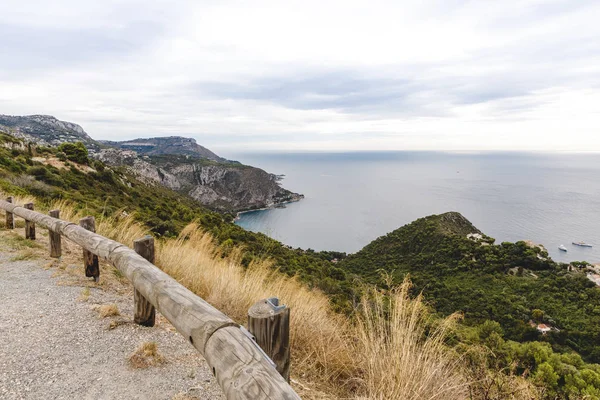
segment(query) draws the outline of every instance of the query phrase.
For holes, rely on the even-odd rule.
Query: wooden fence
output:
[[[61,257],[61,235],[82,247],[87,276],[99,280],[98,256],[110,262],[133,284],[134,290],[135,313],[134,320],[141,325],[152,326],[154,322],[154,309],[158,310],[204,357],[212,370],[227,399],[301,399],[288,384],[289,374],[289,311],[283,312],[276,299],[261,300],[257,303],[264,306],[252,306],[262,311],[249,316],[252,326],[265,330],[255,334],[260,344],[276,362],[272,361],[245,328],[240,325],[180,284],[154,265],[154,253],[153,238],[147,237],[134,242],[137,252],[125,245],[104,237],[93,232],[94,228],[93,217],[86,217],[80,221],[80,225],[58,219],[59,211],[54,210],[48,215],[33,211],[33,204],[29,203],[23,207],[13,204],[10,196],[6,201],[0,200],[0,209],[6,210],[6,228],[14,229],[14,216],[23,218],[26,222],[26,237],[34,240],[36,225],[49,229],[51,257]],[[263,323],[255,321],[266,317]]]

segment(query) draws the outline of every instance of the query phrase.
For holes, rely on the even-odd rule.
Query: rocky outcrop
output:
[[[188,195],[203,204],[215,209],[226,211],[237,211],[268,207],[287,202],[300,200],[303,196],[289,191],[281,187],[277,175],[268,173],[261,169],[243,165],[235,162],[217,162],[190,156],[180,155],[140,156],[131,150],[103,149],[95,157],[109,165],[124,166],[137,177],[147,183],[159,184]]]
[[[0,115],[0,132],[4,132],[23,140],[45,146],[57,146],[62,143],[67,142],[75,142],[80,141],[84,143],[88,149],[94,152],[100,149],[99,143],[95,141],[85,132],[81,126],[70,122],[61,121],[52,116],[46,115],[14,116],[4,115]]]
[[[177,178],[157,167],[139,157],[135,151],[125,151],[117,149],[103,149],[93,157],[98,159],[109,165],[116,166],[124,166],[141,180],[147,183],[158,183],[172,190],[180,190],[181,186]]]

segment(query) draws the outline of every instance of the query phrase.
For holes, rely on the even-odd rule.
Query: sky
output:
[[[22,115],[47,114],[81,125],[94,139],[121,140],[143,137],[182,135],[192,137],[212,150],[247,151],[445,150],[450,151],[505,150],[546,151],[600,151],[600,0],[537,0],[475,1],[449,0],[387,1],[383,0],[189,1],[113,0],[93,1],[1,0],[0,9],[0,114]]]

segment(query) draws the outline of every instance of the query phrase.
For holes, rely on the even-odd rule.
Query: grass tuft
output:
[[[468,383],[462,373],[459,358],[450,353],[444,343],[451,329],[460,316],[456,314],[432,326],[428,309],[424,304],[421,296],[411,299],[409,292],[412,283],[406,278],[401,285],[395,288],[386,296],[375,289],[370,289],[362,300],[356,328],[357,342],[356,354],[360,357],[359,363],[364,367],[362,387],[364,397],[370,399],[379,399],[400,398],[408,400],[427,399],[460,399],[467,398]]]
[[[21,251],[16,255],[9,260],[12,261],[19,261],[30,260],[35,259],[39,257],[37,253],[31,249],[26,249]]]
[[[165,362],[163,357],[158,351],[158,347],[156,342],[146,342],[141,344],[133,354],[129,358],[129,362],[132,367],[136,369],[142,369],[150,367],[159,365]]]
[[[38,249],[42,248],[42,245],[35,241],[29,240],[31,239],[26,239],[22,236],[16,233],[3,237],[3,241],[9,246],[18,250],[29,249]]]
[[[89,300],[90,294],[90,290],[88,287],[84,287],[86,288],[83,288],[79,297],[78,298],[79,301],[86,302]],[[117,311],[118,313],[118,310]]]
[[[116,304],[107,304],[105,305],[101,305],[98,309],[99,316],[102,318],[111,317],[120,315],[120,313]]]

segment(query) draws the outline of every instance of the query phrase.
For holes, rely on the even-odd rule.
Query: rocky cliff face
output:
[[[137,177],[148,183],[159,184],[188,195],[203,204],[215,209],[226,211],[236,211],[268,207],[287,202],[300,200],[303,196],[289,191],[281,187],[276,175],[268,173],[263,170],[233,162],[218,162],[185,155],[138,156],[134,151],[115,149],[103,149],[95,157],[110,165],[124,166]]]
[[[280,186],[276,175],[268,173],[260,169],[231,162],[219,162],[182,155],[138,156],[135,152],[117,149],[105,149],[96,154],[97,158],[110,165],[124,166],[138,177],[149,183],[157,183],[188,195],[203,204],[216,209],[232,211],[268,207],[285,202],[299,200],[303,196],[290,192]]]
[[[74,142],[81,141],[93,152],[97,151],[100,147],[98,143],[91,138],[83,129],[82,127],[76,124],[59,120],[52,116],[44,115],[16,116],[0,115],[0,132],[6,133],[23,140],[45,146],[56,146],[64,142]]]

